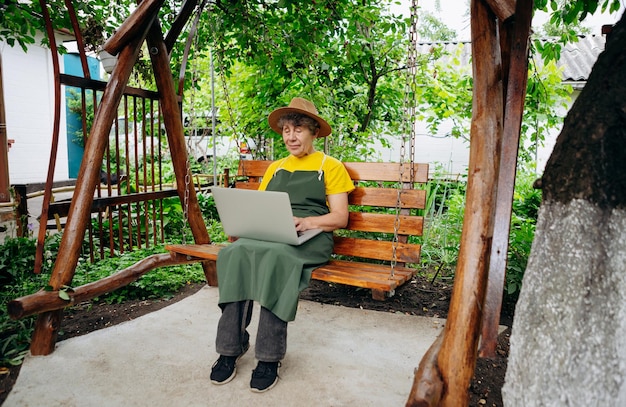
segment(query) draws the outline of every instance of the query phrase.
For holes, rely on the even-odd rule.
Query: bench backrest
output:
[[[398,184],[400,177],[401,167],[399,163],[359,162],[343,162],[357,188],[349,195],[350,213],[347,228],[335,232],[335,254],[352,258],[391,262],[394,258],[394,233],[396,229],[396,206],[400,212],[397,228],[398,242],[395,246],[395,260],[400,265],[407,263],[419,263],[421,245],[416,243],[408,243],[410,236],[421,236],[423,231],[423,216],[416,214],[417,210],[425,208],[426,194],[425,189],[416,189],[417,184],[425,184],[428,179],[428,164],[413,163],[413,183],[410,178],[411,174],[410,164],[406,163],[402,165],[403,181],[401,186],[400,203],[398,207]],[[258,189],[260,181],[271,161],[261,160],[240,160],[235,188]]]

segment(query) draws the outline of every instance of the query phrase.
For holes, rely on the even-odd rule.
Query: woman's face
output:
[[[314,135],[306,125],[296,126],[290,122],[286,122],[283,126],[282,132],[283,140],[290,154],[300,158],[306,155],[313,153],[315,150],[313,143],[319,131],[317,129]]]

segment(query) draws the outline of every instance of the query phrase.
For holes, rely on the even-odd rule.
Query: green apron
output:
[[[306,288],[310,281],[312,271],[328,261],[333,249],[333,232],[324,232],[299,246],[241,238],[219,251],[217,262],[218,284],[220,297],[219,304],[247,300],[255,300],[282,320],[287,322],[295,319],[300,291]],[[294,171],[278,170],[267,186],[267,190],[288,191],[294,216],[298,217],[317,216],[330,213],[326,201],[326,194],[323,171]]]

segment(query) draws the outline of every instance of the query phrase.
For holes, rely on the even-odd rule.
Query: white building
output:
[[[12,140],[8,153],[9,177],[10,184],[45,182],[47,176],[52,140],[54,122],[55,96],[52,57],[49,49],[36,45],[28,45],[28,52],[24,52],[20,46],[11,47],[5,42],[0,42],[0,58],[4,95],[7,139]],[[68,179],[68,161],[65,112],[65,98],[62,96],[59,144],[54,179]],[[63,58],[60,56],[61,72],[63,72]],[[40,43],[41,37],[36,38],[36,44]],[[62,41],[63,37],[59,36],[57,40]]]

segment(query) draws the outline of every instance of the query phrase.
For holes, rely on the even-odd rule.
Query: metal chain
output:
[[[410,182],[413,183],[415,179],[415,169],[414,165],[415,151],[416,127],[415,123],[416,105],[416,95],[415,91],[417,88],[417,46],[418,40],[417,23],[418,15],[417,17],[418,0],[412,0],[411,11],[411,23],[410,40],[408,56],[409,61],[408,70],[409,77],[407,82],[410,84],[407,90],[409,92],[407,114],[410,125],[410,135],[409,139],[410,143]]]
[[[404,117],[402,129],[402,141],[400,151],[399,180],[397,190],[396,211],[396,215],[394,223],[394,234],[392,242],[392,256],[389,279],[393,279],[395,275],[395,270],[397,263],[397,250],[399,242],[398,239],[400,224],[400,215],[402,204],[402,192],[404,179],[406,147],[407,137],[409,140],[410,162],[410,181],[412,184],[414,177],[415,131],[414,121],[415,105],[414,101],[415,97],[414,89],[416,81],[417,37],[417,0],[412,0],[410,11],[410,21],[406,76],[404,100]]]

